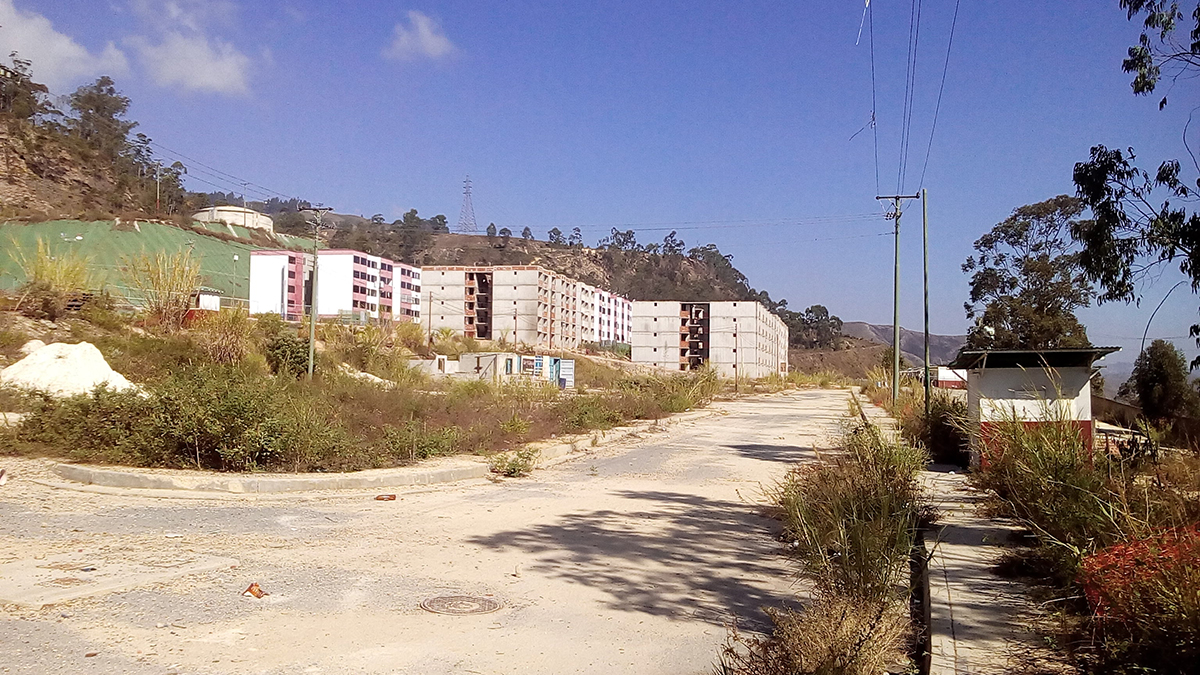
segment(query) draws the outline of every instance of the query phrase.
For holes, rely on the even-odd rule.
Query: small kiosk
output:
[[[967,371],[968,414],[971,427],[971,466],[978,467],[982,459],[982,450],[988,441],[990,429],[1000,422],[1016,418],[1028,424],[1059,423],[1065,422],[1079,427],[1084,445],[1090,449],[1094,432],[1091,404],[1091,379],[1096,371],[1094,364],[1108,354],[1119,351],[1119,347],[1091,347],[1083,348],[1039,350],[989,350],[960,352],[950,367]]]

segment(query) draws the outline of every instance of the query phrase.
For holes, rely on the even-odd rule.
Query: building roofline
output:
[[[956,369],[1016,368],[1034,368],[1089,367],[1097,360],[1108,354],[1120,351],[1121,347],[1089,347],[1037,350],[965,350],[960,352],[948,367]]]

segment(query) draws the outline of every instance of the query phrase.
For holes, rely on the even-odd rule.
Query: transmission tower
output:
[[[464,186],[463,201],[457,228],[459,232],[468,233],[476,233],[478,230],[471,196],[472,188],[469,174],[464,181]]]

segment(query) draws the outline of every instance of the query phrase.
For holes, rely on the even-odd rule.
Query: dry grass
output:
[[[124,257],[121,264],[121,272],[125,285],[140,296],[128,298],[132,304],[141,306],[145,312],[147,325],[169,333],[178,331],[191,304],[192,296],[201,286],[200,262],[193,258],[190,250],[169,254],[161,251]]]
[[[772,610],[767,611],[774,624],[773,635],[765,638],[745,636],[733,629],[722,650],[717,675],[878,675],[905,661],[905,650],[910,628],[903,606],[885,601],[867,601],[848,596],[829,596],[820,598],[800,612]]]
[[[40,318],[56,319],[65,311],[68,300],[87,292],[99,290],[103,285],[103,280],[94,273],[90,257],[83,254],[79,248],[65,243],[54,248],[39,237],[32,251],[22,245],[10,235],[8,254],[26,276],[16,306]]]
[[[213,362],[223,364],[232,364],[240,362],[248,356],[252,350],[255,326],[245,310],[238,308],[227,308],[203,319],[196,328],[196,336],[201,347]]]

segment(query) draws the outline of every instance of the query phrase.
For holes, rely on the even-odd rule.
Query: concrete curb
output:
[[[457,459],[453,466],[433,467],[411,467],[331,474],[260,476],[184,473],[173,475],[166,473],[145,473],[72,464],[57,464],[52,470],[60,477],[83,485],[126,490],[145,490],[154,492],[150,496],[164,496],[167,492],[216,495],[257,495],[334,490],[394,488],[456,482],[490,476],[489,464],[480,459]],[[616,442],[659,424],[675,424],[718,414],[717,410],[702,410],[678,414],[663,420],[643,422],[610,430],[602,435],[595,446],[590,445],[592,434],[576,436],[567,441],[539,447],[539,466],[545,466],[579,451]],[[71,486],[46,482],[52,487],[67,488]]]

